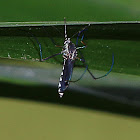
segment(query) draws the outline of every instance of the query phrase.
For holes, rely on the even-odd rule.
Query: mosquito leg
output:
[[[50,38],[50,34],[49,36],[44,26],[43,27],[43,28],[46,34],[47,34],[51,41],[54,45],[54,46],[59,47],[64,47],[62,46],[57,45],[53,38],[51,36]],[[56,27],[55,28],[58,30]],[[60,31],[59,32],[60,34]]]
[[[85,67],[85,69],[81,76],[76,80],[74,81],[70,81],[72,82],[76,82],[82,79],[82,78],[86,72],[87,70],[89,73],[92,77],[92,78],[96,80],[95,76],[94,76],[88,68],[88,65],[86,63],[84,58],[77,58],[79,61],[80,59],[81,63],[82,61]]]
[[[112,71],[114,64],[114,54],[112,52],[112,64],[110,69],[105,75],[95,78],[98,79],[102,78],[106,76]],[[89,73],[90,73],[90,72],[89,71]]]
[[[112,71],[114,64],[114,54],[112,54],[112,64],[110,70],[105,74],[99,77],[95,77],[89,69],[87,67],[87,70],[92,77],[92,78],[96,80],[97,79],[99,79],[105,77]],[[87,65],[85,61],[81,61],[86,65]]]
[[[44,61],[56,56],[62,54],[62,52],[55,54],[44,59],[41,61]]]
[[[85,63],[85,60],[82,54],[81,54],[82,58],[79,58],[77,57],[77,59],[84,63],[85,66],[85,71],[82,73],[82,75],[76,80],[75,81],[71,81],[71,82],[77,82],[77,81],[81,80],[84,75],[88,69],[88,65]],[[83,42],[83,39],[84,39],[84,34],[82,35],[81,42],[84,46],[81,47],[80,46],[76,48],[77,50],[85,48],[88,46]],[[87,26],[83,30],[79,31],[78,36],[77,35],[76,46],[78,46],[78,40],[79,40],[79,37],[82,32],[86,30]],[[81,53],[81,52],[80,52]]]
[[[70,82],[76,82],[80,80],[81,80],[81,79],[84,75],[86,72],[87,70],[91,76],[94,80],[102,78],[107,76],[112,70],[114,63],[114,54],[112,54],[112,64],[110,70],[105,74],[99,77],[95,77],[92,73],[88,68],[88,65],[87,65],[85,60],[82,55],[82,58],[78,58],[77,56],[77,59],[81,61],[81,63],[82,61],[85,66],[85,70],[81,76],[79,76],[81,77],[76,80]]]
[[[75,33],[71,38],[72,38],[81,32],[86,31],[84,30],[88,30],[87,29],[90,25],[91,24],[87,25],[81,30]]]
[[[88,65],[85,65],[85,69],[83,73],[81,75],[77,80],[71,81],[69,82],[77,82],[82,79],[82,78],[88,69]],[[77,57],[78,60],[83,62],[84,64],[85,60],[82,58]]]
[[[79,47],[81,46],[78,46],[78,43],[79,37],[81,33],[83,33],[83,31],[87,30],[85,29],[87,28],[84,29],[78,33],[77,39],[76,42],[76,47],[77,45],[78,47],[77,46],[77,50],[80,49],[86,48],[87,47],[86,42],[85,44],[83,40],[84,38],[84,34],[82,35],[81,39],[81,43],[85,46]]]
[[[78,59],[80,61],[85,62],[85,59],[77,57],[75,58]]]
[[[40,57],[40,61],[42,61],[42,49],[41,44],[37,38],[38,37],[34,37],[36,36],[31,33],[31,32],[23,30],[21,30],[27,33],[33,37],[35,39],[33,40],[37,40],[36,41],[39,46]]]
[[[81,43],[86,47],[87,47],[86,43],[83,42],[84,36],[84,34],[83,34],[81,39]]]
[[[42,51],[41,44],[38,40],[32,33],[28,32],[28,34],[30,34],[36,41],[39,46],[40,50],[40,61],[44,61],[56,56],[62,54],[62,52],[55,54],[49,57],[43,59],[42,56]],[[59,47],[61,46],[56,46]]]
[[[32,36],[36,41],[37,42],[39,46],[40,56],[40,61],[42,61],[42,49],[41,44],[35,36]]]
[[[82,33],[86,30],[87,30],[87,28],[91,25],[89,25],[84,28],[82,29],[84,30],[79,31],[78,34],[76,42],[76,46],[78,46],[78,43],[79,37],[81,34]],[[83,41],[84,37],[84,34],[83,34],[81,39],[81,43],[86,46],[86,45]]]
[[[54,45],[57,47],[61,47],[62,48],[64,46]]]
[[[80,48],[80,46],[76,48],[76,50],[81,49],[83,49],[87,47],[85,46],[81,46]]]
[[[83,41],[84,35],[84,33],[81,39],[81,43],[85,46],[79,46],[76,48],[77,50],[86,48],[87,46]]]

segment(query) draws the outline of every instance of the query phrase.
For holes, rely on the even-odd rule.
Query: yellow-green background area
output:
[[[0,101],[0,135],[1,139],[6,140],[19,140],[17,139],[24,140],[30,139],[37,140],[47,139],[60,140],[65,140],[65,139],[69,140],[73,139],[74,140],[84,140],[86,139],[91,140],[95,139],[98,140],[102,139],[107,140],[121,140],[125,139],[129,140],[133,139],[138,140],[140,139],[139,132],[140,122],[138,118],[107,113],[95,110],[89,110],[59,105],[54,105],[47,103],[40,103],[34,102],[24,101],[13,99],[7,99],[1,98]]]
[[[106,27],[100,28],[100,26],[95,28],[96,35],[90,36],[91,32],[85,36],[85,40],[88,44],[88,48],[83,52],[91,70],[95,69],[100,70],[107,71],[111,63],[111,55],[113,51],[115,55],[115,63],[113,73],[108,77],[106,79],[99,82],[91,82],[93,89],[109,93],[112,95],[126,95],[130,94],[127,101],[123,98],[119,99],[120,103],[100,98],[96,94],[91,95],[85,92],[80,92],[80,88],[76,91],[72,90],[74,84],[71,84],[70,89],[61,101],[57,95],[57,84],[61,70],[58,73],[57,78],[48,80],[55,85],[41,84],[35,83],[35,85],[31,82],[22,77],[21,79],[1,75],[0,92],[0,139],[5,140],[40,140],[44,139],[55,140],[83,140],[87,139],[104,140],[125,140],[140,139],[139,130],[140,130],[139,109],[139,98],[139,77],[140,73],[139,68],[140,59],[139,55],[140,49],[139,44],[139,25],[135,29],[124,26],[120,29],[111,27],[108,31]],[[41,1],[29,0],[20,1],[14,0],[1,0],[0,5],[0,22],[23,21],[63,21],[64,16],[69,21],[140,21],[140,2],[137,0],[86,0],[57,0],[39,0]],[[1,37],[0,35],[0,53],[1,57],[14,58],[18,59],[27,57],[27,55],[32,55],[32,58],[39,59],[39,55],[35,41],[28,36],[24,35],[14,36],[10,36],[10,32],[4,32],[8,35],[3,35],[0,30]],[[34,64],[34,62],[28,64],[27,61],[10,61],[6,59],[0,59],[1,66],[5,66],[4,72],[9,72],[13,65],[18,64],[17,68],[21,68],[22,75],[31,73],[24,68],[35,70],[27,68],[35,65],[35,69],[42,68],[47,71],[50,67],[47,64],[38,62]],[[50,56],[54,52],[58,52],[59,48],[54,50],[46,38],[46,37],[34,34],[37,36],[44,47],[49,47],[43,53],[48,52]],[[50,63],[55,64],[59,64],[59,69],[63,58],[58,57],[58,63],[56,59],[51,59]],[[63,43],[63,38],[57,35],[55,38],[58,44]],[[84,78],[83,86],[88,83],[89,79],[85,77]],[[100,86],[103,81],[103,85],[108,83],[108,86]],[[19,63],[22,63],[24,67],[19,67]],[[115,32],[112,37],[110,33]],[[89,47],[94,45],[93,49]],[[22,83],[21,85],[14,83]],[[52,71],[55,71],[54,66]],[[98,75],[97,71],[94,73]],[[63,32],[63,27],[61,31]]]

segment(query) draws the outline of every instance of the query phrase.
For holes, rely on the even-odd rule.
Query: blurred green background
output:
[[[137,0],[113,0],[115,1],[109,0],[102,0],[104,1],[98,0],[86,0],[88,1],[82,0],[76,0],[78,1],[72,0],[66,0],[68,1],[62,0],[57,1],[55,0],[39,0],[41,1],[29,0],[20,1],[16,0],[10,1],[11,0],[4,1],[6,0],[1,0],[0,9],[0,21],[57,21],[55,20],[62,21],[64,17],[67,17],[67,20],[72,21],[72,20],[77,21],[136,21],[140,20],[140,7],[139,9],[140,2]]]
[[[99,81],[93,81],[87,73],[80,82],[75,84],[71,84],[69,89],[61,101],[57,95],[57,85],[62,66],[61,65],[62,60],[61,56],[48,62],[52,64],[35,62],[39,60],[39,55],[36,42],[27,34],[12,28],[6,27],[0,27],[0,77],[1,83],[0,90],[0,138],[4,140],[14,140],[19,139],[23,140],[32,139],[36,140],[41,139],[70,139],[81,140],[88,139],[123,140],[140,139],[139,133],[140,125],[139,114],[140,104],[140,99],[139,95],[140,91],[140,56],[139,23],[134,24],[134,21],[140,21],[140,2],[137,0],[113,0],[115,1],[107,0],[76,0],[58,0],[43,0],[37,1],[29,0],[19,1],[1,0],[0,7],[0,22],[10,22],[63,21],[64,17],[69,21],[89,21],[93,22],[128,21],[133,21],[131,25],[130,23],[120,25],[116,24],[110,25],[104,25],[101,23],[96,26],[92,25],[85,35],[85,40],[89,47],[83,52],[92,72],[98,75],[102,74],[110,68],[111,60],[111,53],[115,52],[115,63],[113,71],[108,77]],[[44,52],[48,52],[47,56],[59,51],[59,48],[54,49],[47,35],[44,35],[43,31],[37,27],[32,30],[43,46]],[[59,44],[63,43],[63,38],[51,28],[49,33]],[[72,26],[67,28],[71,35],[76,32],[81,26]],[[74,77],[79,76],[78,74],[85,69],[77,68],[74,72]],[[63,26],[59,26],[58,29],[63,33]],[[25,30],[29,30],[31,27],[27,27]],[[6,58],[14,58],[12,61]],[[26,59],[27,55],[32,56]],[[9,23],[0,23],[6,25]],[[47,45],[47,50],[44,49]]]

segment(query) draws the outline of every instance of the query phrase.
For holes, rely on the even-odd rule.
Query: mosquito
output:
[[[78,46],[78,41],[81,34],[82,33],[87,30],[90,25],[90,24],[86,26],[80,31],[79,31],[70,38],[68,37],[67,32],[66,18],[64,18],[64,45],[62,46],[54,45],[57,47],[62,47],[62,51],[58,53],[48,57],[44,59],[42,59],[42,51],[40,42],[33,36],[39,45],[40,51],[40,60],[43,61],[47,60],[58,55],[62,55],[63,59],[63,66],[61,74],[59,79],[58,88],[59,97],[62,98],[64,94],[64,92],[69,86],[70,82],[76,82],[80,80],[84,75],[86,72],[87,70],[94,80],[99,79],[104,77],[108,75],[112,70],[114,63],[114,56],[112,53],[112,64],[110,70],[104,75],[99,77],[95,77],[88,68],[88,65],[87,65],[85,60],[83,56],[80,51],[82,49],[86,48],[87,46],[83,41],[84,37],[84,33],[81,38],[81,44],[82,42],[83,46]],[[71,81],[74,65],[74,64],[76,60],[77,60],[81,61],[84,65],[85,66],[85,70],[81,76],[80,77],[80,78],[74,81]],[[77,35],[76,46],[71,40],[71,38],[75,36],[76,34]],[[78,52],[80,52],[82,58],[79,58],[78,56]]]

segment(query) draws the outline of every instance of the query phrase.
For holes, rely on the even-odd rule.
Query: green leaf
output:
[[[112,61],[112,53],[114,53],[115,59],[115,63],[112,71],[109,76],[99,80],[94,81],[87,72],[83,79],[79,82],[75,84],[71,83],[69,89],[75,91],[79,94],[84,93],[109,99],[115,101],[122,102],[127,104],[139,106],[139,103],[135,103],[131,102],[128,97],[132,95],[135,96],[139,90],[140,84],[139,86],[140,80],[139,78],[140,74],[139,68],[140,66],[139,56],[140,48],[140,43],[138,42],[140,33],[139,30],[139,25],[140,26],[138,22],[102,22],[68,22],[67,30],[69,38],[76,33],[84,27],[90,24],[88,30],[84,32],[85,36],[84,41],[88,46],[87,48],[82,50],[83,55],[84,55],[90,70],[91,70],[96,77],[105,74],[110,68]],[[40,58],[39,47],[34,37],[38,39],[42,46],[43,58],[50,56],[61,51],[61,49],[54,46],[52,39],[56,42],[55,43],[62,46],[64,39],[64,26],[62,22],[47,22],[21,23],[6,23],[5,25],[1,25],[0,32],[1,37],[0,40],[1,43],[0,48],[0,58],[9,58],[9,62],[7,59],[1,59],[1,63],[7,64],[1,68],[1,81],[8,81],[16,83],[20,83],[26,85],[31,85],[33,84],[38,85],[43,84],[50,86],[55,86],[55,91],[53,95],[57,96],[57,84],[59,80],[59,76],[61,72],[63,59],[62,60],[62,56],[57,56],[44,62],[39,62]],[[83,66],[77,60],[76,65],[80,67],[74,70],[73,76],[73,80],[79,78],[85,68],[79,68]],[[44,92],[50,96],[51,88],[48,88],[48,93],[46,89]],[[72,40],[74,43],[76,40],[76,36]],[[39,92],[41,91],[40,86],[37,91]],[[121,90],[122,90],[121,94],[116,94]],[[121,99],[123,95],[124,100]],[[17,66],[13,66],[14,63]],[[11,63],[13,65],[8,65]],[[6,70],[10,69],[11,71]],[[18,67],[22,64],[22,66]],[[125,93],[129,93],[126,95]]]

